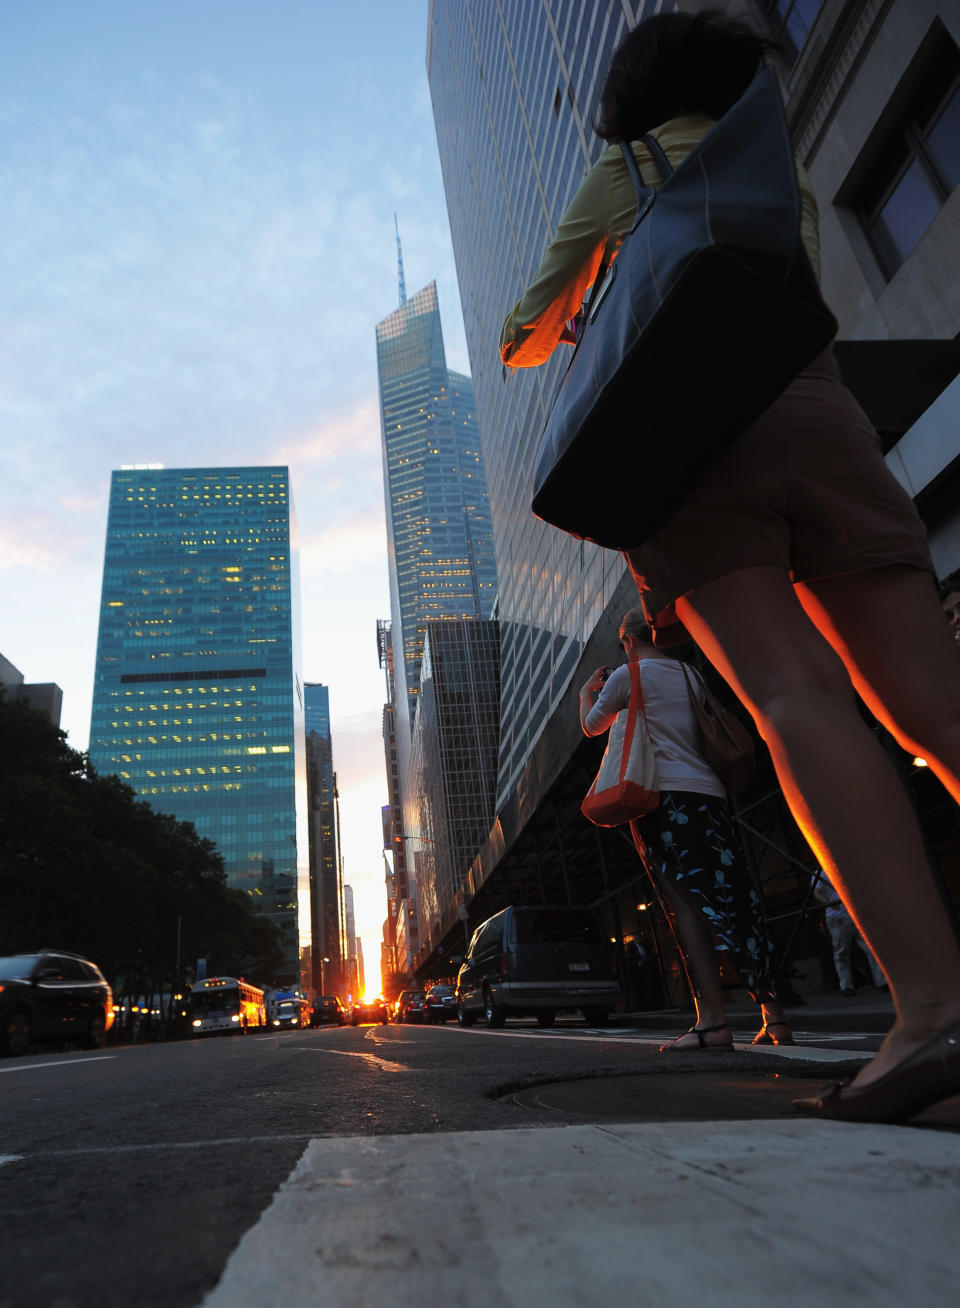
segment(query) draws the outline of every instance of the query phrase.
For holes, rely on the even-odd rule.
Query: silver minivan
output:
[[[474,932],[457,978],[456,997],[458,1023],[470,1027],[482,1016],[489,1028],[502,1027],[507,1016],[534,1015],[541,1026],[551,1027],[559,1010],[580,1009],[589,1026],[603,1025],[621,996],[611,947],[591,909],[575,907],[528,907],[510,906],[486,921]]]

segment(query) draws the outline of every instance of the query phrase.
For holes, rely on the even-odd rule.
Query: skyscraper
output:
[[[479,0],[431,0],[428,21],[427,66],[468,344],[477,397],[497,559],[502,681],[499,807],[512,792],[550,714],[556,710],[590,636],[624,571],[619,554],[576,541],[534,518],[529,507],[536,443],[569,352],[562,347],[545,367],[512,373],[501,365],[496,350],[500,324],[536,271],[541,255],[581,177],[603,148],[591,125],[603,70],[614,47],[641,16],[672,6],[662,0],[628,0],[588,5],[579,0],[511,0],[510,5]]]
[[[388,539],[396,702],[407,706],[409,725],[413,723],[426,621],[432,618],[490,617],[496,585],[488,497],[470,379],[447,368],[435,283],[431,283],[378,323],[376,330]]]
[[[305,683],[305,698],[307,789],[309,817],[310,867],[313,955],[313,985],[320,993],[339,993],[343,986],[344,932],[342,865],[340,849],[339,798],[333,760],[328,687],[318,683]]]
[[[310,984],[300,968],[311,942],[308,865],[303,692],[301,675],[296,527],[286,467],[167,469],[152,466],[115,471],[111,483],[90,740],[91,761],[100,772],[117,774],[156,809],[193,822],[199,834],[214,841],[223,857],[229,884],[248,893],[255,908],[280,927],[286,959],[286,973],[277,982]]]
[[[422,922],[430,931],[454,909],[469,865],[489,834],[494,821],[500,705],[498,627],[495,621],[428,622],[411,753],[411,779],[408,826],[415,832],[413,858],[417,881],[417,898]]]

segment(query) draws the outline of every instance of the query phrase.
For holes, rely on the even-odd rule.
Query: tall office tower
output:
[[[346,883],[344,887],[345,935],[347,955],[345,965],[346,990],[353,999],[361,999],[365,992],[365,982],[362,941],[356,932],[356,926],[353,888]]]
[[[529,507],[537,440],[569,352],[563,346],[544,367],[514,372],[501,367],[496,349],[501,322],[534,275],[544,248],[580,180],[603,146],[591,127],[603,70],[613,49],[640,16],[673,6],[663,0],[623,0],[586,4],[579,0],[513,0],[508,4],[477,0],[431,0],[428,21],[427,67],[481,429],[497,558],[502,682],[501,738],[498,807],[509,796],[545,725],[571,679],[583,649],[624,572],[619,554],[582,544],[535,519]]]
[[[388,917],[392,927],[396,972],[412,973],[414,959],[419,948],[419,921],[414,887],[412,894],[408,876],[410,856],[404,828],[400,755],[401,746],[398,733],[392,635],[392,623],[380,619],[377,624],[377,645],[379,662],[385,673],[387,697],[383,712],[383,737],[389,802],[383,815],[384,849],[391,854],[392,865],[390,869]],[[408,737],[403,713],[403,736]]]
[[[489,505],[470,379],[447,368],[435,282],[406,301],[401,277],[401,305],[376,326],[388,538],[396,705],[406,704],[409,728],[413,722],[426,621],[431,618],[490,617],[496,586]]]
[[[333,760],[328,687],[318,683],[306,683],[304,688],[312,930],[312,983],[318,993],[340,993],[343,983],[344,931],[342,861],[340,847],[339,798]]]
[[[498,623],[491,621],[466,620],[458,622],[428,622],[421,673],[421,684],[412,741],[407,827],[418,835],[413,839],[418,901],[423,927],[439,942],[438,924],[456,910],[467,871],[494,824],[500,704]]]
[[[215,842],[223,858],[229,884],[248,893],[254,906],[280,928],[286,968],[278,983],[310,985],[307,963],[311,943],[303,696],[301,672],[296,524],[286,467],[164,469],[153,466],[119,470],[112,476],[89,751],[96,769],[122,777],[152,807],[193,823],[199,834]]]

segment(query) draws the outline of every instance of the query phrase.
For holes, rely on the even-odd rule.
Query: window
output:
[[[929,56],[921,60],[911,76],[904,109],[875,153],[853,199],[853,209],[888,280],[893,276],[924,234],[960,180],[960,51],[943,31]]]
[[[790,62],[795,62],[809,35],[815,20],[822,6],[823,0],[766,0],[764,7],[776,35],[784,47],[784,53]]]

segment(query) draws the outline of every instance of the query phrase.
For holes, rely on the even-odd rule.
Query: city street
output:
[[[448,1303],[596,1302],[570,1285],[565,1295],[550,1279],[583,1274],[583,1258],[605,1293],[653,1273],[649,1251],[639,1254],[640,1212],[673,1212],[667,1243],[680,1280],[660,1290],[660,1302],[686,1303],[687,1278],[702,1276],[691,1231],[709,1252],[712,1240],[698,1201],[725,1212],[723,1241],[734,1216],[779,1229],[772,1248],[742,1229],[730,1254],[768,1300],[771,1287],[759,1272],[770,1260],[786,1277],[780,1301],[797,1303],[797,1267],[809,1268],[824,1214],[815,1207],[850,1190],[869,1206],[833,1214],[817,1277],[835,1278],[837,1257],[854,1258],[843,1223],[869,1220],[876,1294],[864,1291],[860,1255],[854,1259],[866,1302],[896,1302],[896,1272],[913,1276],[912,1302],[934,1303],[949,1255],[936,1223],[953,1222],[960,1171],[960,1100],[948,1101],[920,1119],[926,1127],[847,1127],[798,1119],[789,1100],[832,1076],[850,1074],[879,1039],[875,1023],[848,1018],[846,1031],[801,1013],[798,1048],[751,1050],[749,1021],[735,1022],[736,1052],[660,1056],[659,1044],[683,1027],[675,1016],[590,1032],[573,1017],[549,1032],[519,1021],[498,1032],[455,1027],[365,1026],[106,1049],[97,1053],[45,1052],[0,1062],[0,1214],[5,1234],[0,1262],[1,1308],[43,1304],[64,1308],[138,1304],[185,1308],[210,1300],[212,1306],[379,1303],[391,1285],[397,1302],[410,1302],[434,1285]],[[551,1188],[544,1175],[567,1151],[584,1174],[569,1194]],[[766,1169],[781,1191],[763,1199],[744,1178],[771,1151],[787,1157]],[[877,1222],[878,1195],[890,1220],[910,1235],[908,1258]],[[618,1177],[617,1170],[653,1142],[659,1164]],[[469,1288],[484,1265],[499,1289],[477,1300]],[[730,1152],[724,1162],[675,1161],[688,1149]],[[495,1213],[475,1209],[478,1184],[497,1194]],[[538,1222],[560,1240],[569,1268],[546,1243]],[[777,1206],[789,1195],[792,1227],[778,1226]],[[511,1219],[507,1254],[496,1221]],[[825,1145],[835,1158],[836,1172],[822,1166]]]

